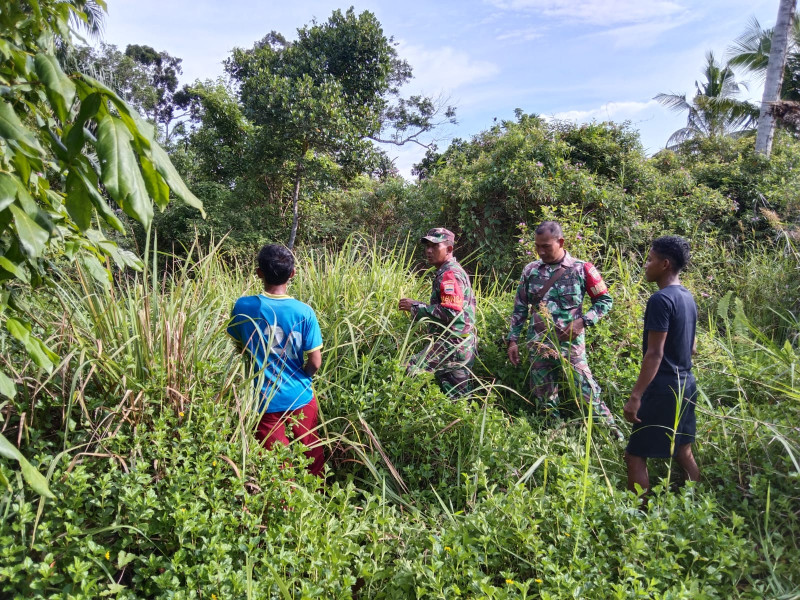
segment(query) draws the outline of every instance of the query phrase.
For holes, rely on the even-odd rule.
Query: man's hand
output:
[[[641,405],[641,398],[632,394],[626,404],[624,405],[623,410],[624,418],[629,422],[633,424],[641,423],[641,420],[636,416]]]
[[[558,338],[560,342],[571,340],[577,338],[585,329],[585,323],[583,318],[578,318],[570,323],[567,327],[559,330],[558,333]]]
[[[412,307],[415,302],[413,299],[407,298],[400,298],[398,305],[399,310],[404,311],[411,311]]]
[[[518,345],[516,341],[510,341],[508,347],[508,356],[509,360],[514,366],[518,366],[520,361],[519,350]]]

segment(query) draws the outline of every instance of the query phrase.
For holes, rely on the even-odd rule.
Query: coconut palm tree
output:
[[[775,120],[771,110],[773,104],[781,99],[781,95],[787,60],[786,60],[791,38],[790,32],[795,14],[797,0],[780,0],[777,21],[771,37],[771,48],[769,56],[759,117],[755,148],[756,152],[766,156],[770,156],[775,127]]]
[[[755,75],[763,82],[766,78],[768,63],[772,45],[773,28],[766,29],[762,28],[758,20],[753,16],[747,28],[734,42],[727,50],[728,64],[733,67],[740,67]],[[781,100],[800,101],[800,15],[794,14],[788,38],[788,48],[781,95]]]
[[[750,103],[736,98],[742,88],[747,89],[745,83],[736,81],[735,73],[729,65],[722,65],[717,62],[712,52],[707,52],[706,57],[706,65],[703,71],[704,82],[695,81],[696,95],[689,101],[686,95],[660,93],[654,99],[677,112],[688,112],[687,125],[673,133],[667,142],[667,147],[673,147],[687,140],[697,138],[711,138],[729,135],[752,128],[758,116],[758,108]]]

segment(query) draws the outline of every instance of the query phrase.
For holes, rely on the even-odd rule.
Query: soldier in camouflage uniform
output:
[[[428,304],[407,298],[399,300],[399,310],[410,311],[413,321],[426,320],[428,324],[428,334],[433,338],[427,349],[413,356],[409,362],[409,374],[419,370],[433,372],[443,391],[452,397],[462,396],[470,392],[471,369],[474,362],[477,340],[475,333],[475,313],[476,303],[468,275],[453,256],[454,234],[445,228],[436,228],[429,231],[421,240],[425,247],[426,258],[431,265],[437,267],[433,280],[431,298]]]
[[[524,268],[517,290],[508,338],[508,356],[513,365],[518,365],[520,361],[517,342],[530,313],[527,341],[531,359],[531,388],[539,406],[545,409],[549,416],[558,419],[558,382],[563,372],[562,366],[567,360],[572,367],[567,374],[587,404],[591,402],[593,414],[608,423],[616,437],[622,437],[607,406],[600,399],[600,388],[593,377],[586,359],[584,329],[593,325],[609,312],[612,306],[612,299],[597,269],[591,263],[574,259],[563,247],[564,240],[560,224],[546,220],[538,226],[535,233],[536,249],[540,259],[529,264]],[[592,302],[591,309],[582,314],[583,299],[587,292]]]

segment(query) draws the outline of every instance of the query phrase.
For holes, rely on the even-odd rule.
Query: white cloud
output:
[[[661,34],[681,26],[687,22],[688,18],[676,18],[644,23],[639,23],[612,28],[593,34],[588,37],[609,40],[614,48],[645,48],[650,47],[659,42]]]
[[[575,110],[559,112],[545,118],[556,120],[580,122],[585,122],[593,120],[607,120],[616,121],[632,119],[644,112],[660,106],[654,99],[647,102],[629,101],[609,102],[599,107],[586,110]]]
[[[460,87],[489,79],[499,72],[498,66],[489,61],[473,59],[467,52],[457,50],[449,46],[431,49],[422,46],[410,45],[400,42],[399,47],[399,55],[406,59],[413,68],[413,78],[408,87],[430,95],[435,95],[441,93],[449,94]]]
[[[537,27],[529,27],[531,28],[526,28],[507,31],[497,36],[498,41],[510,40],[513,41],[529,41],[542,37],[541,29]]]
[[[605,26],[626,23],[639,23],[661,19],[673,18],[685,12],[686,8],[680,3],[669,0],[585,0],[581,1],[569,0],[489,0],[492,5],[505,10],[533,12],[554,18]]]

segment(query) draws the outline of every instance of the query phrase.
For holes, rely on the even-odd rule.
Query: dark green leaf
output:
[[[48,99],[62,123],[66,123],[73,103],[75,99],[75,85],[62,70],[56,58],[51,55],[41,53],[36,55],[34,60],[37,75],[44,85]]]
[[[59,358],[55,354],[46,347],[43,342],[31,334],[31,330],[28,324],[13,317],[9,317],[6,322],[6,327],[10,334],[21,343],[35,364],[49,373],[53,370],[54,366],[52,360]]]
[[[154,199],[159,208],[163,211],[169,203],[169,186],[159,174],[151,161],[142,155],[140,158],[143,176],[150,197]]]
[[[66,208],[68,213],[80,229],[84,231],[90,227],[93,208],[91,199],[88,192],[80,179],[79,175],[74,170],[69,173],[66,182]]]
[[[131,143],[133,136],[122,121],[108,114],[101,121],[98,127],[97,151],[101,164],[101,180],[111,196],[127,214],[138,221],[146,228],[150,225],[153,215],[152,205],[135,155]]]
[[[42,154],[43,151],[37,140],[31,132],[24,126],[11,105],[3,99],[0,103],[0,136],[9,140],[15,140]]]
[[[0,211],[4,210],[16,200],[17,191],[17,182],[13,176],[4,172],[0,172]]]
[[[25,284],[30,282],[28,275],[23,267],[19,264],[12,262],[7,256],[0,256],[0,268],[6,271]]]
[[[84,172],[84,164],[79,164],[74,169],[90,198],[95,208],[105,221],[121,234],[125,235],[125,229],[121,222],[113,210],[109,207],[104,198],[97,189],[96,175],[93,170],[87,168],[88,173]]]
[[[16,227],[17,235],[19,242],[24,253],[30,258],[38,257],[43,252],[50,237],[48,231],[42,228],[21,209],[17,205],[13,204],[9,207],[13,215],[13,220]]]
[[[81,265],[86,269],[93,279],[107,289],[110,285],[111,281],[111,275],[107,269],[103,265],[94,255],[83,253],[79,258]]]
[[[205,213],[202,203],[189,189],[182,179],[173,165],[166,152],[155,142],[153,142],[150,149],[150,157],[156,169],[161,175],[169,186],[173,193],[186,204],[198,208],[205,219]]]
[[[46,478],[33,467],[16,447],[0,433],[0,455],[15,460],[19,463],[23,477],[33,490],[45,497],[53,499],[55,497],[50,490]]]
[[[66,136],[66,144],[70,160],[80,153],[85,142],[84,126],[88,119],[95,118],[102,104],[102,97],[96,93],[92,93],[82,100],[79,112],[77,117]]]
[[[0,394],[10,399],[14,398],[16,394],[16,387],[13,380],[6,375],[0,370]]]

